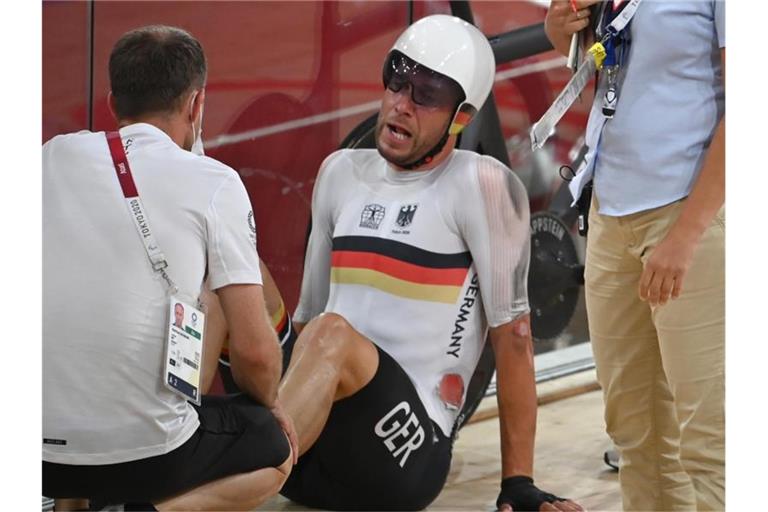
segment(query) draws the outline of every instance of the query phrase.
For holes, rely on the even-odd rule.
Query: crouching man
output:
[[[56,498],[86,498],[98,504],[126,503],[166,510],[219,510],[252,509],[277,492],[289,474],[296,452],[292,422],[283,412],[276,395],[281,371],[281,350],[266,313],[254,231],[250,228],[251,204],[237,172],[219,162],[190,152],[200,134],[205,94],[206,60],[200,43],[185,31],[173,27],[151,26],[128,32],[115,44],[110,57],[110,106],[120,128],[115,132],[82,132],[55,137],[43,146],[44,239],[43,344],[43,495]],[[200,375],[206,315],[197,301],[206,275],[211,289],[218,295],[229,332],[231,369],[244,394],[233,397],[214,397],[200,401]]]

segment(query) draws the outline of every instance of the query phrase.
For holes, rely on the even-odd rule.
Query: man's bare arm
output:
[[[530,322],[530,315],[526,314],[513,321],[490,330],[490,337],[496,357],[496,377],[501,439],[502,475],[502,491],[499,497],[499,510],[506,512],[514,510],[513,505],[526,507],[525,503],[531,501],[538,504],[538,511],[584,511],[580,505],[566,498],[559,498],[537,488],[533,483],[533,466],[537,411],[537,399]],[[528,476],[528,482],[518,482]]]
[[[233,377],[239,388],[267,407],[273,407],[276,399],[282,364],[282,353],[274,330],[270,324],[264,301],[262,286],[251,284],[228,285],[217,290],[229,331],[229,346],[230,364]]]
[[[496,365],[497,396],[501,434],[502,477],[521,475],[533,477],[533,458],[537,411],[537,401],[529,314],[490,330],[490,339],[495,353]]]

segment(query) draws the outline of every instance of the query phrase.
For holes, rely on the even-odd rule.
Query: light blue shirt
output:
[[[723,0],[697,1],[643,0],[630,24],[631,43],[627,60],[619,73],[619,97],[614,118],[606,119],[601,112],[607,77],[602,73],[587,127],[586,143],[590,149],[581,172],[585,173],[571,187],[576,198],[586,177],[593,176],[600,214],[620,216],[662,206],[686,197],[690,192],[701,168],[712,137],[725,108],[720,48],[725,47],[725,5]]]

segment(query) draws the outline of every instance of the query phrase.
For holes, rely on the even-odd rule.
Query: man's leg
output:
[[[290,360],[297,336],[289,314],[285,307],[282,297],[276,283],[264,262],[260,260],[260,268],[262,273],[265,303],[272,325],[276,332],[283,352],[283,376],[285,373]]]
[[[306,427],[300,446],[303,453],[282,490],[282,495],[304,506],[329,510],[421,510],[434,500],[443,487],[450,467],[451,440],[430,418],[409,376],[397,362],[385,352],[371,344],[375,348],[378,361],[374,376],[358,390],[348,395],[354,387],[344,385],[345,377],[341,377],[336,402],[328,392],[316,399],[332,404],[329,413],[322,407],[309,407],[300,413],[304,416],[323,414],[320,434],[312,438],[307,433],[313,425]],[[303,343],[303,364],[311,365],[312,355],[326,358],[315,348]],[[346,333],[347,329],[342,322],[340,326],[325,326],[330,330],[340,329]]]
[[[262,275],[264,299],[267,310],[270,317],[277,315],[283,307],[283,300],[276,283],[268,268],[262,260],[260,260],[260,270]]]
[[[642,262],[628,253],[639,244],[623,219],[597,215],[593,203],[587,249],[586,294],[590,334],[598,376],[604,394],[606,428],[621,455],[620,480],[624,510],[692,510],[695,506],[693,487],[679,460],[679,432],[673,402],[662,367],[657,338],[649,306],[638,298],[638,283],[642,268]]]
[[[154,504],[159,511],[219,510],[250,510],[257,507],[270,498],[276,495],[289,475],[292,467],[292,454],[278,468],[266,468],[248,473],[239,474],[223,478],[203,485],[190,491]]]
[[[176,473],[184,471],[184,465],[196,464],[194,460],[174,461],[172,465],[161,464],[159,471],[157,466],[143,464],[139,461],[123,465],[131,467],[121,470],[117,465],[82,467],[75,466],[69,471],[62,472],[62,466],[52,470],[50,466],[43,465],[44,483],[51,478],[70,481],[85,494],[99,494],[92,502],[108,505],[123,503],[141,504],[154,501],[154,506],[159,510],[250,510],[277,494],[292,470],[292,455],[289,450],[289,456],[277,467],[269,467],[249,472],[244,472],[213,480],[168,498],[153,500],[146,495],[156,483],[142,482],[141,478],[152,478],[162,482]],[[56,498],[56,510],[88,510],[88,500],[65,498]],[[127,482],[134,490],[117,489],[114,493],[106,489],[120,487],[122,482]],[[88,485],[97,486],[102,485],[100,489],[87,489]],[[145,475],[134,475],[139,470]]]
[[[216,294],[206,289],[201,296],[202,300],[207,307],[206,334],[206,346],[203,361],[203,374],[201,387],[206,395],[213,381],[217,368],[220,375],[225,392],[230,394],[241,392],[232,377],[229,360],[227,337],[227,327],[222,308]],[[260,259],[260,268],[263,280],[263,291],[266,309],[272,325],[276,331],[283,353],[283,373],[285,373],[296,338],[295,331],[279,290],[266,265]]]
[[[228,333],[226,321],[223,310],[217,295],[208,289],[206,285],[200,296],[200,300],[206,308],[205,335],[205,344],[203,350],[202,369],[200,387],[203,395],[208,394],[213,383],[218,366],[218,361],[222,351]]]
[[[191,437],[179,447],[165,454],[138,460],[97,466],[87,465],[69,465],[43,462],[43,494],[57,498],[88,496],[93,503],[109,504],[128,503],[155,503],[162,510],[227,510],[252,508],[277,493],[292,470],[292,456],[289,442],[280,425],[269,410],[244,395],[203,397],[203,402],[197,410],[200,425]]]
[[[194,482],[206,482],[169,498],[165,498],[155,503],[158,510],[238,510],[252,509],[276,494],[284,483],[291,471],[293,457],[285,434],[269,410],[242,394],[219,397],[204,397],[198,412],[200,423],[198,438],[184,458],[199,468],[186,476]],[[260,468],[251,471],[245,469]]]
[[[379,358],[376,348],[372,342],[353,329],[343,317],[332,313],[325,313],[309,322],[303,329],[297,340],[290,363],[279,390],[279,398],[284,408],[293,420],[299,439],[300,455],[305,453],[316,441],[328,418],[333,402],[352,395],[364,387],[373,377],[377,371]]]
[[[54,510],[57,512],[74,511],[85,511],[89,510],[89,502],[87,499],[77,498],[60,498],[55,500]]]
[[[690,268],[685,278],[681,295],[663,306],[655,308],[653,316],[659,335],[662,358],[675,403],[681,430],[681,461],[695,488],[697,510],[723,510],[725,506],[725,460],[724,375],[725,322],[724,277],[724,217],[719,215],[702,237]]]
[[[162,511],[183,510],[249,510],[258,506],[268,499],[276,495],[289,475],[292,467],[292,454],[278,467],[263,468],[255,471],[237,474],[212,481],[169,498],[163,499],[154,503],[155,508]],[[88,510],[88,500],[81,499],[61,498],[56,500],[55,510]],[[111,504],[114,500],[102,498],[104,505]],[[168,475],[157,474],[157,478],[163,478]],[[133,502],[146,500],[134,498]]]

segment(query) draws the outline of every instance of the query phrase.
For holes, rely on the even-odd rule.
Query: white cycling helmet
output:
[[[423,66],[450,78],[460,85],[466,98],[459,104],[449,131],[452,135],[460,132],[483,105],[491,90],[495,74],[495,59],[490,45],[485,35],[473,25],[457,17],[438,14],[419,19],[404,31],[391,48],[390,53],[397,51]]]

